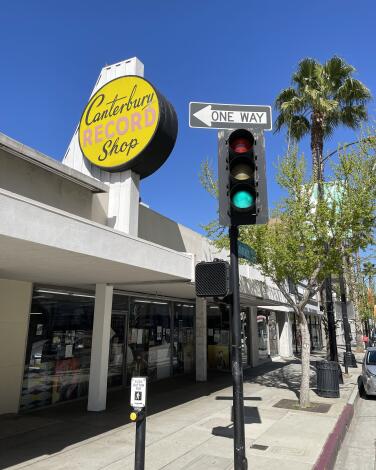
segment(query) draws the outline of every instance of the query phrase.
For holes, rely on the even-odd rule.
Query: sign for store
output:
[[[131,398],[130,403],[133,408],[145,408],[146,404],[146,387],[147,377],[133,377],[131,380]]]
[[[80,121],[78,133],[80,147],[83,154],[91,163],[107,171],[120,171],[131,169],[139,174],[141,178],[148,176],[159,168],[169,156],[175,144],[177,133],[177,118],[173,107],[158,91],[151,83],[139,76],[122,76],[107,83],[93,95],[85,108]]]

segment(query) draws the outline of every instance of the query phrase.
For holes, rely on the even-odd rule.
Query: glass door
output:
[[[165,301],[141,299],[136,298],[131,300],[127,354],[127,381],[129,384],[132,376],[147,376],[151,380],[157,380],[171,376],[171,321],[169,303]]]
[[[108,387],[115,387],[125,385],[125,365],[127,345],[127,326],[129,314],[129,297],[124,295],[116,294],[113,297],[110,337],[108,375]]]
[[[110,342],[108,374],[108,387],[122,386],[124,382],[123,381],[125,342],[126,334],[125,336],[126,326],[127,312],[119,312],[113,311],[111,319]]]
[[[229,308],[224,304],[213,305],[213,304],[208,306],[207,313],[207,341],[208,369],[230,370],[230,323]]]
[[[173,358],[172,356],[173,371],[174,375],[193,372],[194,364],[194,316],[195,306],[191,304],[173,302]]]

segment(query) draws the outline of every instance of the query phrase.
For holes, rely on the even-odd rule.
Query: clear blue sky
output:
[[[160,170],[141,183],[141,199],[155,210],[196,230],[215,216],[216,204],[201,188],[198,178],[200,162],[208,156],[216,163],[216,130],[190,129],[188,125],[188,101],[248,104],[272,104],[279,91],[290,84],[290,78],[300,59],[308,56],[324,61],[336,53],[357,68],[356,78],[362,80],[376,96],[376,65],[375,42],[376,4],[373,0],[320,0],[305,2],[301,0],[269,1],[176,0],[100,1],[94,0],[70,1],[15,0],[2,3],[0,37],[1,60],[0,89],[0,131],[59,160],[63,157],[92,88],[102,67],[135,56],[145,64],[145,76],[174,104],[179,120],[179,135],[174,151]],[[274,180],[275,170],[273,164],[285,148],[285,137],[268,132],[266,136],[269,204],[275,203],[280,194]],[[327,151],[335,149],[338,142],[355,140],[353,131],[338,131],[326,146]],[[376,105],[374,101],[368,109],[374,118]],[[302,148],[310,149],[307,140]]]

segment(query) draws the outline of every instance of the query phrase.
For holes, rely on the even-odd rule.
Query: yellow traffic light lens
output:
[[[234,165],[234,166],[231,170],[231,174],[233,178],[240,181],[250,179],[252,175],[251,174],[251,169],[249,165],[242,163],[241,163]]]
[[[137,419],[137,414],[136,412],[132,412],[131,411],[130,416],[131,421],[136,421]]]

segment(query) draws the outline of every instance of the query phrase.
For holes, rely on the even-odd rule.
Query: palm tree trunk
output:
[[[306,408],[310,406],[310,357],[311,343],[310,339],[309,330],[306,318],[303,310],[297,309],[300,330],[301,332],[302,349],[301,356],[302,371],[300,391],[300,396],[299,400],[301,408]]]
[[[315,182],[319,182],[323,181],[323,148],[324,132],[323,128],[324,122],[321,113],[313,111],[311,118],[311,150],[312,154],[313,174],[313,179]]]

